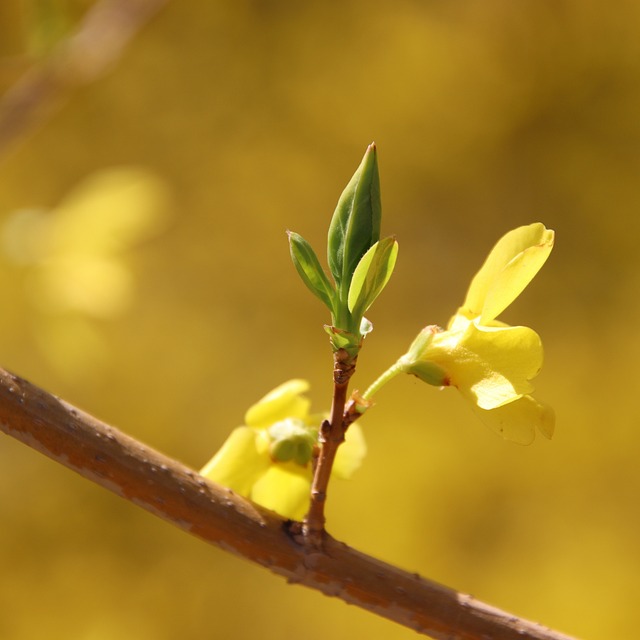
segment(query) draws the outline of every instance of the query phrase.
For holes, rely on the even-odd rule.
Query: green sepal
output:
[[[317,428],[307,428],[301,420],[291,419],[286,419],[272,425],[268,430],[268,436],[271,441],[269,445],[269,453],[272,460],[276,462],[288,462],[292,461],[301,466],[306,466],[311,460],[317,439]]]
[[[398,360],[397,365],[400,371],[414,375],[428,384],[439,387],[444,386],[448,386],[449,382],[446,370],[436,363],[426,359],[424,356],[435,335],[442,331],[437,325],[429,325],[422,330],[414,340],[410,346],[408,351]]]
[[[301,278],[310,291],[315,295],[328,307],[332,314],[334,313],[335,299],[335,289],[322,268],[316,255],[310,244],[301,236],[295,232],[287,231],[288,235],[290,248],[291,257],[295,267]]]
[[[395,266],[398,250],[398,244],[394,237],[388,237],[373,245],[363,256],[355,269],[348,293],[348,309],[356,317],[361,317],[367,310],[383,290],[391,276]]]
[[[346,297],[352,276],[360,259],[380,238],[381,211],[380,190],[376,148],[373,143],[368,147],[361,163],[340,197],[329,228],[328,239],[328,264],[337,286]]]
[[[313,453],[313,444],[304,439],[287,439],[275,441],[270,445],[269,452],[272,459],[277,462],[287,462],[292,461],[303,467],[307,465],[311,460]]]

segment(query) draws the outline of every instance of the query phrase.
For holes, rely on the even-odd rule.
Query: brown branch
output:
[[[333,393],[331,413],[329,421],[324,421],[320,429],[320,452],[315,466],[310,498],[310,506],[302,528],[303,542],[318,549],[322,546],[325,532],[325,507],[329,482],[338,448],[344,442],[345,428],[345,422],[344,415],[349,381],[355,370],[355,360],[345,349],[340,349],[334,353]]]
[[[471,597],[365,555],[326,535],[321,550],[296,543],[288,532],[287,521],[237,496],[227,489],[208,482],[195,471],[130,437],[24,380],[0,369],[0,429],[10,435],[120,496],[204,540],[261,565],[292,582],[301,584],[338,598],[437,639],[460,640],[572,640],[567,636],[519,618],[482,603]]]
[[[5,95],[0,103],[0,156],[7,151],[14,142],[43,121],[70,89],[93,81],[111,69],[121,56],[124,49],[146,23],[166,4],[169,0],[102,0],[94,5],[86,14],[75,33],[61,43],[58,49],[43,63],[29,70]]]

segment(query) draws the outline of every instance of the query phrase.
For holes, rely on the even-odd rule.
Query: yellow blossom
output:
[[[541,371],[543,352],[540,337],[529,327],[507,325],[495,319],[524,289],[546,261],[553,247],[554,232],[545,228],[540,222],[512,230],[500,239],[473,280],[463,304],[451,319],[446,330],[431,326],[424,329],[398,363],[398,368],[436,386],[454,386],[470,401],[476,413],[486,425],[507,439],[523,444],[533,442],[536,428],[549,439],[553,434],[555,418],[551,408],[533,399],[531,380]]]
[[[303,395],[309,388],[309,382],[299,379],[293,379],[277,387],[250,408],[245,415],[245,425],[234,429],[221,448],[203,468],[200,473],[212,481],[230,488],[241,495],[288,518],[299,520],[304,516],[308,507],[312,475],[312,454],[317,441],[319,424],[325,416],[310,414],[310,401]],[[348,478],[359,467],[367,449],[359,426],[354,424],[349,427],[344,444],[339,448],[333,469],[337,477]]]

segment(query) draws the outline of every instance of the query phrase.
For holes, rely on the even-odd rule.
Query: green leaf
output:
[[[288,231],[290,250],[292,260],[297,271],[305,284],[329,309],[333,313],[334,309],[335,291],[332,284],[323,270],[314,251],[309,243],[297,233]]]
[[[353,275],[348,295],[348,308],[355,317],[359,317],[363,315],[379,295],[388,282],[395,266],[398,250],[398,244],[394,237],[388,237],[374,244],[364,255],[358,264]]]
[[[328,264],[337,286],[346,296],[356,266],[368,249],[380,239],[381,210],[379,178],[375,143],[368,147],[361,163],[340,197],[329,228],[328,239]]]

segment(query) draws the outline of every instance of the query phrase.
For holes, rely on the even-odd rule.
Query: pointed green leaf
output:
[[[311,246],[303,237],[294,232],[288,232],[291,257],[295,267],[305,284],[329,309],[333,314],[334,308],[335,291],[333,286],[322,268],[316,255]]]
[[[380,191],[376,149],[373,142],[368,148],[360,165],[340,197],[330,225],[328,237],[328,263],[337,287],[346,293],[356,266],[368,249],[379,240],[381,216]]]
[[[381,292],[386,285],[394,269],[398,251],[398,244],[394,237],[387,237],[374,245],[367,251],[358,264],[353,275],[348,296],[348,306],[353,315],[358,317],[365,313]]]

